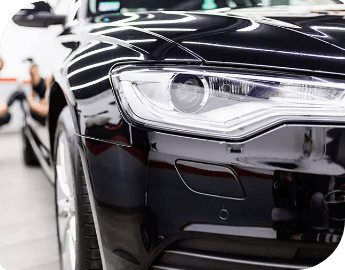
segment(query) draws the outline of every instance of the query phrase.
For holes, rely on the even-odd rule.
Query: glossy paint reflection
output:
[[[79,100],[77,109],[79,114],[81,133],[88,138],[96,138],[100,140],[108,141],[116,143],[120,145],[125,145],[129,146],[132,144],[131,140],[130,127],[122,118],[117,107],[112,90],[110,88],[109,90],[102,92],[96,96]],[[98,153],[100,149],[91,147],[93,153]]]
[[[341,148],[342,128],[322,127],[287,126],[240,144],[229,144],[195,139],[133,129],[133,147],[125,147],[89,139],[85,141],[86,150],[100,221],[106,252],[111,262],[133,269],[142,269],[150,264],[154,249],[164,249],[174,238],[175,234],[190,233],[199,239],[204,237],[196,233],[208,233],[232,236],[241,236],[246,231],[246,237],[265,239],[290,241],[294,247],[302,247],[306,243],[319,243],[318,249],[327,243],[329,249],[335,248],[343,235],[344,221],[339,219],[344,211],[344,193],[338,194],[338,190],[344,190],[345,180],[342,176],[344,167],[343,158],[335,153]],[[181,169],[198,181],[205,181],[206,174],[199,171],[211,169],[210,173],[214,174],[219,166],[226,166],[235,172],[246,194],[245,200],[217,197],[194,192],[186,186],[174,164],[182,157],[189,160],[189,164],[199,164],[196,169]],[[317,255],[310,255],[310,264],[321,257]],[[329,210],[327,203],[331,200],[333,209]],[[211,189],[203,193],[214,192],[213,186]],[[336,190],[336,195],[328,194]],[[311,140],[313,145],[306,146]],[[325,256],[330,254],[327,248]],[[206,163],[211,165],[201,167]],[[117,227],[117,232],[111,229]],[[111,221],[112,226],[106,225]],[[134,250],[128,254],[128,250]]]
[[[323,260],[335,249],[341,238],[344,226],[342,215],[344,203],[343,195],[344,185],[345,161],[341,151],[344,145],[343,127],[313,123],[288,124],[275,127],[245,141],[233,143],[211,139],[186,137],[156,131],[141,129],[125,121],[113,93],[109,72],[114,65],[118,67],[129,61],[147,61],[196,63],[210,65],[262,66],[267,69],[278,68],[297,72],[314,71],[326,73],[342,73],[344,44],[341,36],[333,33],[343,31],[315,17],[309,25],[290,20],[263,20],[235,16],[180,12],[152,12],[148,14],[129,14],[101,17],[96,20],[110,23],[88,24],[88,31],[82,37],[83,43],[65,60],[64,69],[71,92],[81,139],[80,145],[95,204],[95,210],[107,269],[147,269],[160,252],[179,239],[195,239],[203,241],[209,236],[221,235],[222,241],[227,238],[229,245],[231,237],[255,238],[259,245],[277,245],[274,255],[292,259],[297,250],[310,244],[316,247],[303,257],[312,266]],[[182,160],[189,164],[177,171],[176,164]],[[260,249],[255,249],[253,256],[261,256]],[[228,193],[221,192],[224,186],[231,187]],[[214,181],[200,188],[197,184]]]

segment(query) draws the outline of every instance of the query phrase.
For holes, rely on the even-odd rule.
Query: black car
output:
[[[195,269],[303,269],[316,265],[329,257],[339,244],[344,230],[345,210],[345,102],[344,95],[345,5],[325,0],[326,5],[289,7],[284,1],[150,1],[71,0],[70,16],[56,15],[46,2],[38,2],[16,14],[13,19],[18,25],[36,27],[62,24],[64,28],[57,40],[71,51],[61,66],[56,67],[53,82],[46,92],[47,114],[36,116],[27,109],[23,132],[25,161],[29,164],[39,162],[50,180],[55,183],[58,232],[62,269],[170,270]]]

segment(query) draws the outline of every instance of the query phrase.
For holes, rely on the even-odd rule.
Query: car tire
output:
[[[65,107],[59,117],[55,135],[54,153],[55,167],[55,195],[56,209],[57,231],[59,247],[61,268],[63,270],[97,270],[102,269],[102,265],[96,232],[94,223],[86,184],[78,147],[76,136],[74,132],[72,119],[68,108]]]
[[[22,130],[23,148],[23,155],[24,163],[29,166],[38,166],[39,164],[39,162],[35,153],[30,143],[30,142],[25,133],[24,128]]]

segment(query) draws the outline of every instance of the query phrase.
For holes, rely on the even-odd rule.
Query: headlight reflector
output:
[[[115,69],[111,72],[115,94],[126,119],[130,122],[147,127],[187,134],[196,134],[200,136],[222,138],[230,140],[244,139],[254,134],[277,124],[284,122],[302,121],[345,122],[344,91],[345,85],[338,81],[307,76],[285,75],[259,72],[255,73],[231,69],[232,70],[200,67],[169,66],[157,65],[152,66],[136,65],[128,65]]]

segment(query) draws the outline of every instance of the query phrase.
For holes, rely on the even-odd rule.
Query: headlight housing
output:
[[[257,72],[249,72],[244,70],[212,68],[193,66],[144,65],[128,65],[116,68],[111,73],[114,91],[120,107],[127,121],[145,127],[185,134],[191,134],[206,137],[220,138],[228,140],[238,140],[246,138],[271,127],[284,122],[316,121],[321,122],[345,122],[344,93],[345,85],[339,81],[319,78],[312,76],[299,76],[284,74]]]

